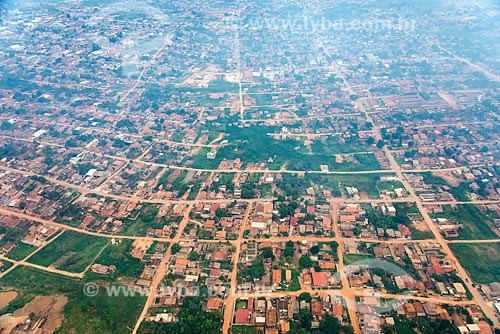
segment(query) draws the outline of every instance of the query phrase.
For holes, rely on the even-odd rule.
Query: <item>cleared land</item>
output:
[[[87,282],[63,277],[59,275],[48,273],[25,267],[18,267],[0,280],[0,286],[13,289],[20,294],[7,307],[0,312],[8,313],[28,305],[37,296],[50,296],[63,295],[67,296],[67,302],[61,312],[64,317],[62,324],[58,331],[59,334],[104,333],[128,333],[134,325],[145,302],[145,298],[137,295],[124,298],[108,297],[102,286],[97,296],[93,297],[86,297],[83,292],[83,286]]]
[[[44,266],[52,266],[59,269],[71,272],[79,273],[84,271],[88,265],[90,265],[95,257],[108,241],[107,239],[79,233],[72,231],[66,231],[62,236],[30,258],[29,262]]]
[[[500,244],[495,243],[493,244],[450,244],[451,248],[464,268],[469,272],[473,280],[478,283],[485,284],[497,281],[500,281]]]
[[[498,238],[498,235],[492,231],[489,221],[490,219],[485,211],[482,211],[477,205],[470,205],[458,205],[455,210],[449,205],[443,206],[444,211],[443,213],[433,214],[432,217],[437,218],[447,218],[458,223],[464,225],[459,231],[459,237],[456,239],[467,240],[485,240]]]

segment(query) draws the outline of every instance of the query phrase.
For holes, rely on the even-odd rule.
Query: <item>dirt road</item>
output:
[[[136,334],[142,322],[146,316],[149,309],[154,303],[157,294],[157,290],[160,284],[165,277],[167,270],[167,263],[171,256],[171,247],[174,243],[178,243],[183,232],[189,220],[189,214],[192,208],[192,205],[186,208],[185,211],[184,216],[179,226],[176,236],[172,239],[167,251],[164,255],[160,263],[157,268],[152,280],[150,287],[150,292],[142,311],[131,334]]]

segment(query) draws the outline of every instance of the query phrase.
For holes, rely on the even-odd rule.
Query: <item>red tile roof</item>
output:
[[[240,309],[235,312],[235,323],[240,324],[242,324],[249,323],[250,317],[250,311],[246,309]]]
[[[312,277],[313,285],[316,286],[326,286],[327,284],[327,278],[325,273],[323,272],[312,272]]]

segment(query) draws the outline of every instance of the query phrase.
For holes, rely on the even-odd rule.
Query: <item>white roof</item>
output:
[[[199,277],[195,275],[186,275],[185,280],[187,282],[197,282]]]
[[[252,222],[251,225],[252,228],[263,229],[265,229],[266,225],[266,223],[260,222]]]
[[[94,169],[90,169],[85,175],[86,177],[89,176],[93,176],[97,171],[97,169],[93,168]]]
[[[476,332],[480,332],[481,329],[480,328],[477,324],[467,324],[466,327],[467,327],[469,331]]]
[[[256,317],[256,323],[265,323],[265,317]]]
[[[498,302],[494,304],[495,307],[500,314],[500,302]]]

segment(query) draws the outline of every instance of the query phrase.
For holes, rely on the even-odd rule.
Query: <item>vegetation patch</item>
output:
[[[84,333],[88,334],[115,333],[128,333],[135,324],[145,302],[146,298],[138,295],[120,298],[108,296],[105,290],[101,287],[100,292],[94,297],[87,297],[83,292],[83,288],[86,281],[80,281],[26,267],[19,267],[0,279],[0,285],[2,289],[14,289],[20,294],[1,313],[10,313],[22,307],[36,296],[41,295],[45,296],[62,294],[68,296],[68,302],[65,306],[63,311],[65,319],[57,333],[62,334],[77,334]]]
[[[42,249],[30,258],[29,262],[43,266],[49,266],[55,263],[55,268],[63,270],[78,273],[84,271],[88,265],[90,265],[95,257],[108,241],[106,238],[97,237],[72,231],[66,231],[54,241]]]
[[[496,243],[486,244],[459,244],[450,244],[450,247],[455,254],[462,265],[470,274],[475,282],[483,284],[486,284],[500,281],[500,244]]]

